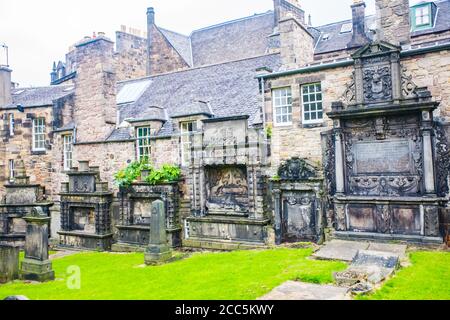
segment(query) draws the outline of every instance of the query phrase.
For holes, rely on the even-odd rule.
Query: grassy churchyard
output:
[[[160,266],[144,266],[144,257],[142,253],[119,254],[111,253],[78,253],[53,260],[53,267],[56,273],[56,281],[40,284],[17,281],[6,285],[0,285],[0,299],[13,295],[24,295],[33,300],[111,300],[115,299],[170,300],[246,300],[257,299],[288,280],[292,280],[320,284],[331,284],[333,281],[332,272],[346,270],[347,264],[339,262],[314,260],[310,258],[313,248],[279,248],[270,250],[258,250],[221,253],[195,253],[184,259]],[[410,253],[411,265],[402,269],[378,291],[371,295],[361,299],[450,299],[450,252],[423,252],[419,251]]]

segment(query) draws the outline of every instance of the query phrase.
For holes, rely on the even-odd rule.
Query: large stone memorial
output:
[[[376,42],[363,47],[354,54],[355,66],[353,83],[349,85],[342,102],[333,103],[332,111],[327,114],[334,122],[334,129],[324,136],[327,190],[332,199],[328,217],[329,225],[335,229],[334,236],[344,238],[375,238],[381,240],[406,240],[420,242],[442,243],[442,236],[439,229],[439,214],[446,202],[446,198],[441,197],[448,186],[437,174],[437,161],[445,156],[436,146],[439,142],[438,123],[433,120],[433,111],[439,106],[426,88],[418,88],[400,63],[400,49],[387,43]],[[448,173],[448,168],[443,171]]]
[[[19,156],[16,161],[15,176],[13,181],[5,185],[6,193],[5,197],[0,205],[0,244],[15,244],[21,246],[25,244],[26,224],[24,216],[31,213],[32,208],[39,206],[43,209],[46,214],[49,215],[49,209],[54,204],[46,200],[43,187],[39,185],[30,183],[30,178],[27,176],[24,162]]]
[[[189,172],[187,182],[190,188],[191,202],[191,215],[185,221],[185,236],[183,242],[183,246],[218,249],[230,249],[242,247],[251,247],[264,246],[268,241],[268,228],[270,221],[264,214],[266,190],[263,169],[267,164],[264,134],[263,130],[248,128],[248,116],[225,118],[215,118],[203,120],[202,132],[194,134],[192,152],[192,163]]]
[[[324,209],[323,200],[321,195],[323,190],[323,178],[321,173],[312,165],[303,159],[295,158],[284,162],[280,167],[278,171],[278,177],[272,181],[272,194],[274,211],[276,244],[280,244],[284,242],[313,241],[317,242],[322,240],[324,217]]]
[[[99,171],[97,167],[90,167],[88,161],[79,161],[79,168],[75,168],[68,173],[69,179],[69,183],[62,183],[60,197],[61,195],[61,230],[58,232],[59,236],[59,247],[106,251],[111,249],[113,238],[111,216],[112,193],[108,189],[108,183],[101,181]]]
[[[165,213],[167,242],[170,247],[175,248],[181,246],[181,225],[179,213],[180,192],[178,182],[155,185],[143,182],[137,182],[126,188],[122,188],[119,194],[120,200],[120,222],[116,227],[118,231],[118,237],[117,242],[112,246],[113,251],[144,251],[148,244],[151,231],[152,203],[157,200],[163,201]]]
[[[50,219],[40,206],[32,209],[31,215],[28,215],[24,218],[27,223],[25,249],[25,259],[21,262],[20,275],[20,279],[42,282],[54,280],[54,272],[52,269],[52,264],[49,258],[49,250],[48,246],[49,242],[49,226]]]

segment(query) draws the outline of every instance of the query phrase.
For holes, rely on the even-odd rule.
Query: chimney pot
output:
[[[147,16],[148,24],[150,25],[155,24],[155,12],[153,7],[149,7],[147,10]]]

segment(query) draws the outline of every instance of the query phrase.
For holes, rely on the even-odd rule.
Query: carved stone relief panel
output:
[[[301,239],[314,239],[316,236],[316,212],[317,206],[315,193],[309,192],[293,191],[291,192],[284,192],[282,199],[282,207],[283,241],[297,241]]]
[[[69,184],[71,193],[90,193],[95,192],[95,176],[93,175],[82,175],[78,176],[74,175],[69,177],[70,181]]]
[[[349,227],[350,231],[361,232],[375,232],[377,229],[376,218],[376,207],[373,205],[358,205],[348,205],[348,217]]]
[[[392,206],[392,232],[396,234],[413,234],[420,235],[422,230],[421,215],[419,206]]]
[[[245,166],[219,166],[215,167],[206,167],[206,175],[207,205],[209,214],[231,214],[244,215],[248,213],[249,200],[247,176],[247,171]]]
[[[392,100],[392,79],[391,68],[389,64],[389,58],[382,57],[380,58],[375,58],[366,61],[363,70],[363,82],[364,96],[365,102],[369,103],[387,101]]]

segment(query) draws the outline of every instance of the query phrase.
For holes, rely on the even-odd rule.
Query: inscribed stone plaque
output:
[[[70,179],[70,192],[75,193],[90,193],[95,192],[95,176],[91,175],[84,175],[80,176],[70,176],[69,181]]]
[[[412,207],[402,206],[393,206],[392,210],[393,214],[393,229],[394,233],[401,234],[412,234],[421,235],[421,217],[420,208],[411,206]]]
[[[410,144],[408,141],[385,141],[379,142],[359,143],[355,144],[354,152],[355,158],[355,174],[378,174],[401,173],[413,173],[411,157]]]
[[[137,199],[134,201],[133,212],[133,220],[134,224],[142,225],[143,224],[150,224],[151,214],[152,202],[149,198],[148,200],[144,199]]]
[[[204,144],[206,148],[218,147],[227,146],[233,146],[237,144],[244,145],[246,140],[247,120],[232,120],[228,121],[207,123],[204,124]]]

